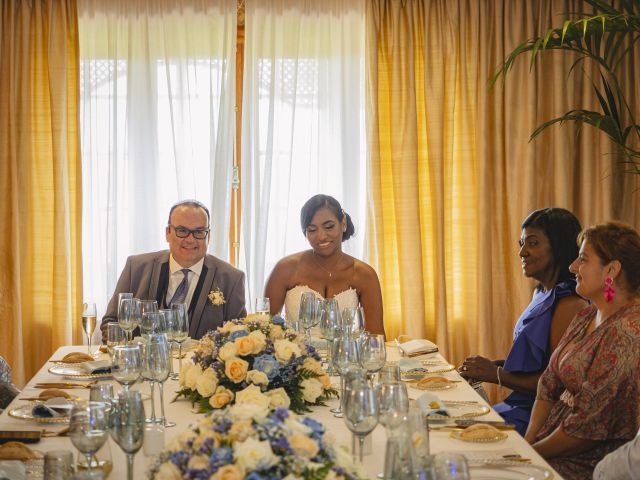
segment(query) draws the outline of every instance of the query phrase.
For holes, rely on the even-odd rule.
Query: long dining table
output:
[[[430,430],[430,448],[432,454],[443,452],[458,452],[477,457],[509,455],[531,460],[532,464],[543,468],[551,475],[544,478],[561,478],[535,450],[515,430],[506,430],[507,438],[496,443],[472,443],[452,438],[451,432],[444,429]],[[27,384],[22,392],[0,416],[0,430],[44,429],[53,432],[61,431],[65,425],[38,423],[13,417],[9,413],[14,409],[28,402],[21,398],[37,397],[40,390],[33,387],[38,383],[49,382],[77,381],[52,374],[49,370],[53,364],[47,362]],[[203,416],[195,412],[188,400],[171,401],[178,386],[178,381],[169,379],[165,384],[165,406],[168,420],[174,421],[177,425],[164,431],[165,444]],[[435,392],[441,401],[487,407],[489,406],[463,378],[453,369],[438,374],[456,381],[454,388]],[[375,478],[384,468],[386,433],[382,426],[378,425],[366,443],[364,467],[370,478]],[[338,399],[331,399],[326,406],[313,407],[313,411],[308,415],[323,423],[328,431],[341,443],[350,449],[351,443],[351,434],[342,419],[336,417],[329,411],[338,405]],[[67,436],[45,437],[31,447],[43,453],[52,450],[70,450],[77,457],[77,451]],[[109,477],[115,479],[126,478],[126,457],[115,442],[110,437],[110,448],[114,467]],[[153,456],[146,457],[141,449],[135,457],[134,478],[145,478],[146,472],[153,461]],[[50,359],[59,359],[73,351],[82,351],[87,347],[73,346],[60,347]],[[446,365],[446,360],[437,352],[415,358]],[[501,417],[491,409],[476,420],[501,421]],[[391,345],[387,350],[387,360],[396,362],[400,356],[399,350]],[[89,388],[67,390],[77,397],[88,398]],[[425,392],[414,388],[408,383],[409,396],[414,399]],[[488,478],[482,470],[471,469],[471,478]],[[131,388],[149,393],[149,385],[138,383]],[[122,389],[113,379],[105,379],[100,382],[112,383],[116,392]],[[145,408],[149,415],[150,403],[146,399]],[[178,361],[174,358],[174,368],[178,368]],[[337,376],[333,381],[339,385]],[[105,360],[108,354],[101,354]]]

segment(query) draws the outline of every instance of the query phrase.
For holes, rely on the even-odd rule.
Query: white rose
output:
[[[279,388],[266,392],[265,394],[270,400],[270,408],[277,408],[281,407],[288,408],[290,407],[290,399],[284,388]]]
[[[229,329],[230,332],[232,333],[238,331],[248,331],[247,327],[245,325],[237,324],[232,324]]]
[[[299,433],[305,435],[309,435],[312,433],[312,429],[308,426],[299,421],[297,417],[291,416],[284,421],[285,426],[290,430],[292,434]]]
[[[189,362],[184,362],[181,370],[179,373],[179,385],[183,387],[187,386],[186,385],[186,377],[189,371],[194,365],[193,363]]]
[[[269,337],[273,340],[282,339],[284,335],[284,331],[280,325],[272,325],[269,332]]]
[[[202,374],[202,368],[198,365],[194,365],[186,372],[185,381],[185,386],[191,390],[195,390],[197,385],[198,380]]]
[[[300,347],[294,343],[287,340],[281,339],[274,342],[275,351],[275,355],[276,359],[282,363],[286,363],[291,359],[293,355],[298,356],[300,355]]]
[[[257,405],[264,408],[268,408],[270,403],[270,399],[265,395],[261,392],[260,387],[254,385],[250,385],[244,389],[236,393],[236,404],[240,404],[249,403]]]
[[[237,349],[235,343],[231,342],[228,342],[221,347],[218,352],[218,358],[225,362],[231,358],[237,356]]]
[[[247,372],[246,381],[255,385],[268,385],[269,381],[267,376],[264,372],[257,370],[251,370]]]
[[[197,381],[196,387],[198,392],[202,397],[207,398],[213,395],[217,387],[218,379],[216,374],[213,368],[209,367],[202,374]]]
[[[156,473],[153,478],[157,480],[179,480],[183,477],[177,466],[170,462],[166,462],[161,465]]]
[[[269,413],[268,407],[264,407],[253,403],[242,403],[238,404],[235,404],[229,409],[228,414],[232,421],[252,420],[261,421],[265,419]]]
[[[302,381],[300,385],[301,385],[304,400],[310,403],[314,403],[321,396],[323,392],[323,388],[321,383],[317,379],[313,378],[307,378]]]
[[[271,448],[269,441],[259,441],[254,438],[249,438],[243,442],[237,442],[234,446],[234,458],[239,465],[247,471],[251,471],[261,469],[266,469],[274,465],[278,462],[278,457],[275,456]]]

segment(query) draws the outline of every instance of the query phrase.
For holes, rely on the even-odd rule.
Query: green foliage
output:
[[[536,59],[548,50],[560,50],[574,55],[575,59],[570,69],[570,73],[582,62],[587,61],[594,62],[600,70],[599,82],[591,81],[601,111],[596,111],[579,108],[573,109],[558,117],[547,121],[538,126],[531,135],[530,141],[548,127],[557,123],[575,122],[578,127],[584,124],[590,125],[604,132],[619,148],[622,163],[627,165],[629,172],[640,174],[640,126],[635,119],[635,113],[628,104],[618,77],[618,70],[623,61],[637,51],[640,38],[640,0],[620,0],[621,8],[617,9],[609,2],[602,0],[584,0],[593,10],[588,13],[576,13],[560,27],[550,29],[541,36],[523,42],[510,53],[490,81],[492,87],[499,78],[504,79],[515,63],[516,59],[524,53],[530,52],[530,70],[536,66]]]
[[[307,467],[303,472],[303,480],[324,480],[333,467],[333,463],[330,462],[317,469],[311,469]]]

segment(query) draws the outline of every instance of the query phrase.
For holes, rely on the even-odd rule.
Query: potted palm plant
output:
[[[617,147],[616,152],[629,172],[640,174],[640,125],[636,122],[634,112],[626,99],[619,75],[620,67],[634,52],[638,56],[640,33],[640,0],[621,0],[615,3],[599,0],[583,0],[591,7],[591,11],[573,14],[559,27],[547,30],[543,35],[526,41],[519,45],[509,54],[492,79],[491,86],[500,78],[504,79],[513,66],[517,58],[529,51],[531,58],[530,69],[536,67],[536,59],[546,51],[555,50],[569,52],[575,56],[571,72],[583,62],[594,62],[599,71],[599,78],[593,78],[591,82],[598,102],[599,109],[574,108],[558,117],[546,121],[535,128],[530,137],[530,141],[551,125],[572,122],[580,126],[584,124],[590,125],[604,132]]]

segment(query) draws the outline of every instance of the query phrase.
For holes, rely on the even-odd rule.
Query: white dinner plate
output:
[[[53,374],[75,379],[76,380],[90,380],[111,378],[113,374],[109,373],[89,374],[85,372],[79,367],[57,365],[52,367],[48,371]]]
[[[554,477],[552,472],[548,469],[541,466],[529,464],[518,464],[514,462],[494,463],[479,464],[473,463],[469,465],[474,480],[498,480],[502,479],[517,480],[548,480]]]

